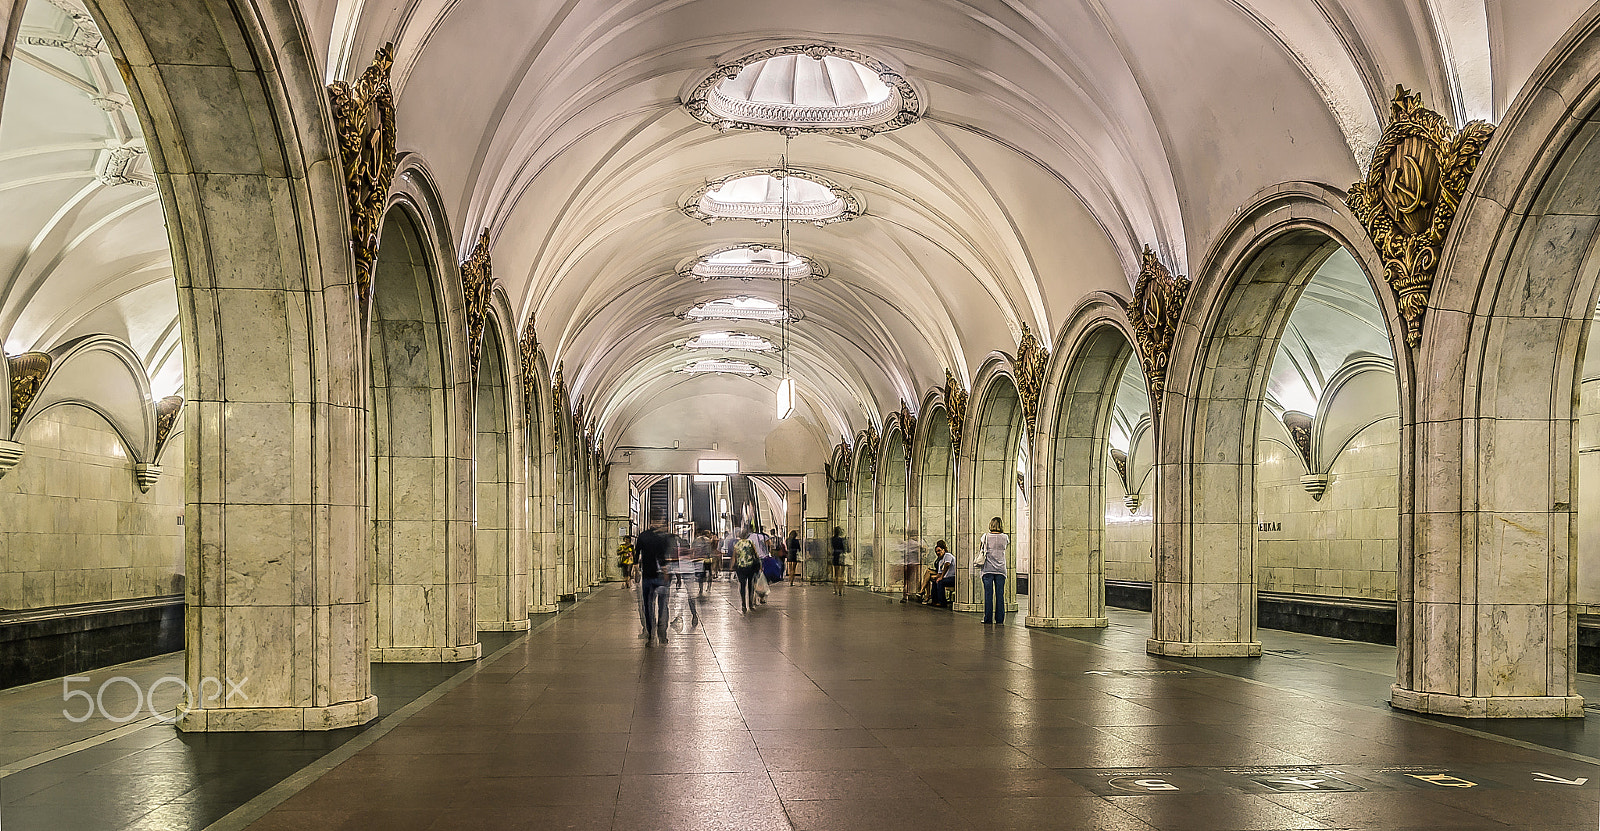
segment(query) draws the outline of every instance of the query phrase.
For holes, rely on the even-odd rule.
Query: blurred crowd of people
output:
[[[705,529],[687,538],[674,533],[658,521],[633,538],[623,536],[618,548],[617,564],[631,589],[636,587],[642,638],[648,645],[667,644],[669,628],[687,633],[700,625],[699,605],[710,585],[726,579],[737,583],[740,613],[745,615],[765,604],[771,584],[799,580],[805,557],[799,532],[745,527],[719,536]],[[900,601],[949,608],[955,583],[956,561],[945,540],[937,541],[930,553],[914,535],[907,534],[901,543],[899,555],[902,588]],[[1009,540],[997,516],[979,542],[971,566],[981,576],[985,624],[1004,624]],[[837,526],[828,542],[827,577],[837,594],[843,594],[850,546],[842,528]]]
[[[699,625],[699,601],[705,596],[708,585],[727,578],[738,583],[741,614],[765,604],[770,585],[793,579],[799,568],[801,543],[798,531],[790,531],[786,538],[778,529],[744,528],[719,536],[705,529],[688,538],[671,532],[661,523],[654,523],[635,538],[623,537],[618,549],[617,563],[631,589],[637,587],[642,637],[648,645],[668,643],[668,628],[690,631]],[[676,604],[672,602],[681,592],[682,600]]]

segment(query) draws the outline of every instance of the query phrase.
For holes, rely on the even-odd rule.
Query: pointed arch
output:
[[[1124,366],[1134,355],[1132,334],[1121,298],[1108,294],[1091,294],[1079,303],[1058,336],[1046,373],[1038,423],[1038,451],[1034,456],[1034,505],[1028,626],[1042,627],[1106,627],[1104,596],[1105,479],[1110,457],[1110,423]]]
[[[981,365],[973,383],[973,405],[962,441],[957,469],[958,500],[956,553],[956,610],[981,611],[981,595],[972,565],[982,537],[988,530],[991,517],[999,516],[1007,534],[1016,539],[1018,448],[1028,441],[1021,398],[1018,390],[1013,357],[996,351]],[[1005,595],[1007,612],[1016,609],[1018,546],[1009,546]]]
[[[1366,275],[1381,306],[1390,345],[1404,344],[1401,323],[1376,251],[1336,190],[1312,183],[1288,183],[1262,191],[1240,214],[1208,254],[1190,292],[1174,342],[1160,414],[1155,424],[1157,503],[1154,632],[1146,647],[1151,653],[1193,657],[1259,655],[1261,648],[1256,636],[1255,513],[1255,459],[1260,403],[1279,339],[1300,293],[1324,260],[1340,247],[1349,250]],[[1411,375],[1404,349],[1395,351],[1402,367],[1398,377],[1404,402]]]

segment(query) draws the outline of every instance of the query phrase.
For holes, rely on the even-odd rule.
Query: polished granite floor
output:
[[[341,737],[174,737],[167,727],[138,728],[110,743],[54,759],[63,789],[48,799],[34,769],[0,779],[0,828],[157,828],[346,829],[947,829],[1586,829],[1600,829],[1600,722],[1441,722],[1387,709],[1393,648],[1263,631],[1268,656],[1254,661],[1168,661],[1143,654],[1149,616],[1117,610],[1107,631],[1048,632],[981,624],[975,617],[897,603],[855,589],[838,598],[825,586],[774,587],[769,604],[743,616],[727,583],[714,586],[701,610],[702,627],[646,647],[631,598],[617,585],[603,589],[502,651],[402,707],[389,703],[382,723]],[[218,796],[232,777],[273,786],[235,795],[231,813],[184,818],[181,811],[94,817],[90,808],[149,791],[175,771]],[[78,758],[128,740],[169,750],[111,774]],[[14,780],[30,774],[34,789],[19,798]],[[51,806],[64,811],[58,824],[39,824]],[[16,807],[32,807],[31,820],[14,820]],[[207,746],[217,741],[241,745],[227,753]],[[1600,692],[1586,676],[1584,694]]]

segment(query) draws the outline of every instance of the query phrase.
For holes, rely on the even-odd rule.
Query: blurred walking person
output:
[[[836,526],[830,542],[830,559],[831,577],[836,595],[842,595],[845,568],[844,557],[849,548],[842,527]]]
[[[787,562],[790,555],[784,539],[777,528],[773,528],[769,537],[769,547],[773,558],[778,562],[777,580],[784,580],[787,574]]]
[[[750,532],[742,529],[733,547],[734,572],[738,580],[741,606],[741,612],[748,612],[756,603],[754,588],[755,575],[760,571],[760,557],[754,544],[750,539]]]
[[[643,635],[648,647],[657,641],[665,645],[668,641],[666,633],[668,596],[665,571],[672,545],[672,538],[663,533],[660,524],[656,522],[638,536],[635,548],[640,577],[641,589],[640,597],[642,622],[644,627]]]
[[[785,546],[790,566],[790,570],[787,579],[791,583],[802,576],[802,571],[800,563],[803,555],[799,530],[790,530]]]

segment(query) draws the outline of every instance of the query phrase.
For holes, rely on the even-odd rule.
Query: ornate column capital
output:
[[[952,448],[959,451],[966,415],[968,394],[951,370],[947,368],[944,390],[945,409],[949,423],[949,429]]]
[[[378,49],[371,64],[355,82],[335,81],[327,86],[338,135],[338,141],[350,212],[351,242],[356,268],[356,296],[363,322],[368,318],[382,219],[397,165],[395,108],[389,73],[393,62],[393,47],[391,42]]]
[[[1035,433],[1039,401],[1049,352],[1027,324],[1022,323],[1022,334],[1018,349],[1015,367],[1016,373],[1016,382],[1029,437]]]
[[[53,362],[49,353],[33,351],[6,357],[10,379],[9,401],[10,405],[10,431],[14,436],[28,408],[36,398]]]
[[[1135,344],[1144,372],[1154,418],[1158,418],[1162,407],[1166,376],[1175,333],[1191,283],[1185,276],[1172,275],[1150,247],[1146,246],[1142,254],[1142,268],[1136,283],[1132,300],[1123,304],[1135,335]]]
[[[1421,97],[1397,85],[1391,104],[1390,118],[1374,151],[1364,180],[1351,185],[1347,203],[1367,231],[1384,263],[1384,278],[1394,293],[1406,330],[1406,343],[1413,348],[1419,346],[1422,324],[1439,261],[1442,242],[1454,220],[1467,185],[1495,128],[1483,120],[1468,123],[1458,132],[1439,114],[1423,106]]]
[[[460,271],[467,328],[466,336],[471,373],[475,388],[479,374],[484,333],[494,280],[489,248],[490,244],[488,230],[482,230],[473,250],[465,261],[460,264]]]

